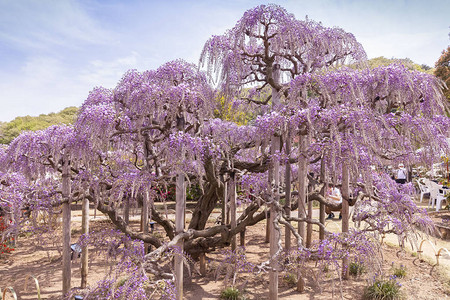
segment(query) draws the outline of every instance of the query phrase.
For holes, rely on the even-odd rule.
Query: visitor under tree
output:
[[[332,201],[338,203],[336,204],[341,204],[342,202],[342,196],[340,191],[340,189],[333,185],[329,187],[327,194],[327,198]],[[333,219],[334,217],[334,213],[332,212],[332,208],[328,206],[326,206],[325,210],[328,215],[327,219]],[[340,212],[339,217],[339,219],[342,219],[342,216]],[[341,208],[337,211],[341,212]]]
[[[395,181],[400,184],[404,184],[406,183],[407,173],[406,169],[405,169],[403,164],[402,163],[398,165],[398,169],[395,174]]]

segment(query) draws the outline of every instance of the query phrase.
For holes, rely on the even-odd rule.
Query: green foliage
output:
[[[9,143],[23,131],[34,131],[44,129],[52,125],[63,124],[70,124],[74,122],[78,109],[77,107],[69,107],[57,113],[43,114],[36,117],[29,116],[21,117],[17,117],[12,121],[0,124],[0,143],[5,144]]]
[[[365,266],[362,263],[358,262],[351,262],[349,266],[349,272],[351,275],[356,276],[360,275],[366,272]]]
[[[446,97],[450,102],[450,45],[447,49],[442,52],[442,54],[438,60],[435,65],[434,75],[444,81],[447,87],[448,88],[444,88],[443,92]]]
[[[218,100],[217,107],[214,111],[214,116],[223,120],[233,122],[239,125],[247,125],[249,120],[253,119],[252,113],[247,111],[247,112],[242,111],[233,107],[232,103],[224,96],[220,96]]]
[[[397,277],[398,278],[402,278],[406,276],[407,272],[406,267],[402,265],[398,266],[400,267],[393,267],[393,275]]]
[[[229,300],[242,300],[243,298],[241,295],[240,291],[236,288],[232,287],[228,287],[221,291],[220,299]]]
[[[401,285],[393,278],[388,279],[378,279],[374,280],[372,284],[367,287],[364,295],[364,299],[371,300],[393,300],[402,299],[401,289],[400,291]]]
[[[189,201],[197,201],[203,194],[202,189],[201,191],[200,185],[196,184],[194,184],[192,185],[187,187],[186,192],[186,200]]]
[[[118,288],[125,285],[125,284],[129,278],[126,277],[124,278],[119,279],[116,283],[116,288]]]
[[[397,63],[404,65],[406,67],[411,70],[414,70],[430,74],[433,74],[434,69],[428,66],[423,64],[421,65],[415,63],[410,59],[409,58],[399,59],[393,58],[389,59],[382,56],[380,57],[375,58],[368,60],[368,63],[370,69],[375,68],[381,66],[386,66]]]
[[[283,282],[285,282],[289,287],[293,287],[297,285],[297,281],[298,281],[296,274],[291,273],[287,273],[287,274],[283,276]]]

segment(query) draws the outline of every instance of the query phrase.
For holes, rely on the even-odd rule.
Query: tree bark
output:
[[[206,178],[208,183],[206,187],[205,192],[198,200],[196,206],[192,215],[191,221],[189,225],[189,229],[204,230],[209,218],[213,210],[216,206],[219,198],[218,195],[223,195],[223,184],[221,184],[217,177],[216,168],[211,157],[205,161],[204,165],[206,173]]]

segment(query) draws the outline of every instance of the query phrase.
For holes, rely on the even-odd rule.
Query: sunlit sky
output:
[[[189,62],[197,63],[204,44],[210,36],[222,34],[228,29],[232,28],[245,11],[265,2],[253,1],[180,0],[176,1],[112,0],[84,0],[80,1],[62,0],[0,0],[0,121],[9,121],[17,116],[34,115],[59,111],[68,106],[80,106],[92,88],[98,86],[113,88],[127,69],[143,70],[154,69],[168,61],[181,58]],[[381,56],[389,58],[409,58],[419,64],[434,65],[443,50],[449,45],[450,19],[450,0],[409,1],[405,0],[360,1],[330,0],[287,0],[283,1],[270,1],[284,7],[299,19],[309,18],[330,27],[337,26],[353,34],[366,50],[369,58]]]

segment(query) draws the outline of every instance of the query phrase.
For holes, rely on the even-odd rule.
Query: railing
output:
[[[25,278],[25,282],[24,289],[26,293],[27,291],[28,283],[28,279],[31,278],[34,280],[37,292],[37,299],[39,300],[41,299],[39,282],[35,276],[28,274]],[[17,295],[12,286],[8,286],[2,291],[0,288],[0,296],[1,296],[0,300],[6,300],[6,297],[8,290],[15,300],[18,300]]]

